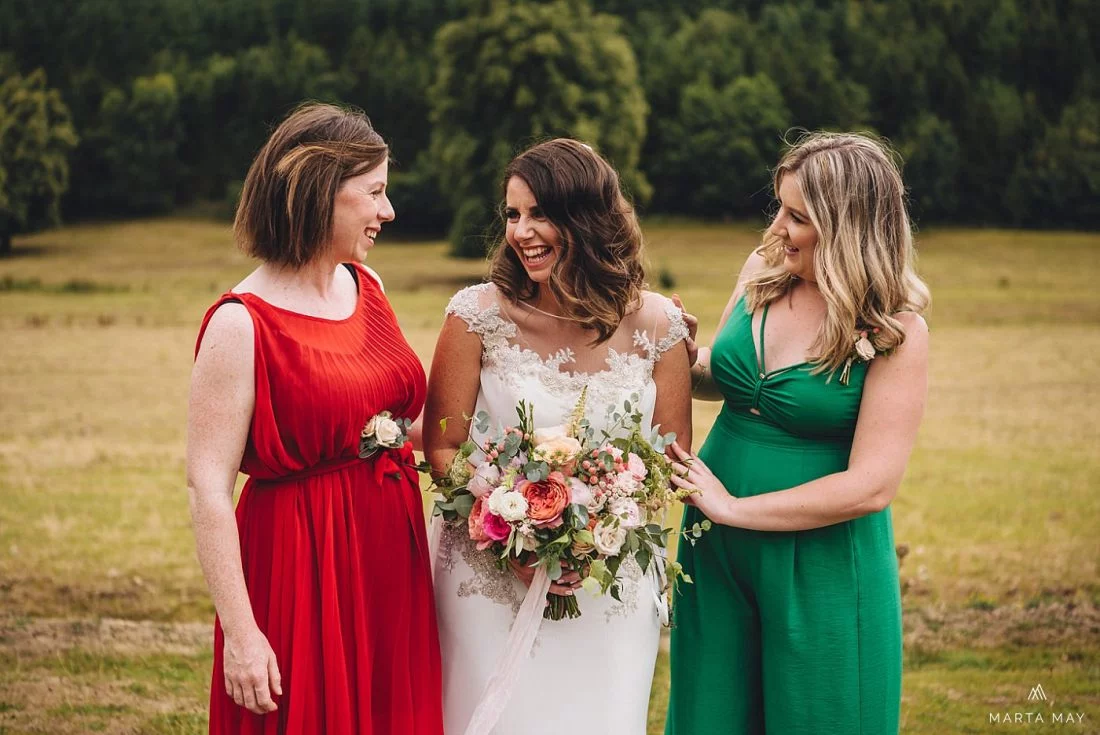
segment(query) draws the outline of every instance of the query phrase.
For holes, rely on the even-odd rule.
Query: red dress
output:
[[[276,712],[258,716],[235,704],[225,691],[223,676],[223,633],[215,621],[214,664],[210,704],[210,732],[321,735],[438,735],[442,734],[440,654],[421,496],[410,445],[363,461],[357,458],[360,430],[373,415],[388,409],[396,417],[417,417],[427,393],[423,368],[400,331],[390,304],[370,273],[356,265],[359,296],[354,314],[345,320],[321,319],[278,308],[251,294],[226,293],[207,311],[199,341],[213,312],[224,302],[242,302],[252,317],[255,334],[255,409],[240,471],[250,476],[236,510],[245,580],[255,617],[275,652],[283,682]]]

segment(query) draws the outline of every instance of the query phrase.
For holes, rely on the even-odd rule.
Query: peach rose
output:
[[[528,516],[536,526],[554,528],[562,524],[561,515],[570,502],[571,496],[566,477],[560,472],[551,472],[547,480],[539,482],[519,481],[514,489],[521,492],[528,502]]]
[[[483,530],[482,515],[487,512],[485,505],[485,497],[478,497],[475,501],[468,519],[468,525],[469,535],[472,540],[478,542],[489,541],[490,539]]]

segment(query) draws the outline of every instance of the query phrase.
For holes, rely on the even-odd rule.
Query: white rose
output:
[[[535,430],[532,436],[532,443],[536,446],[554,440],[559,439],[568,438],[568,433],[566,429],[563,425],[555,425],[557,426],[548,427]]]
[[[398,439],[402,434],[401,428],[393,419],[385,417],[379,417],[375,426],[375,435],[379,443],[384,446],[395,447]]]
[[[372,417],[364,427],[361,434],[363,438],[368,438],[374,436],[375,430],[375,426],[380,416],[376,416]]]
[[[498,501],[498,505],[500,509],[499,513],[506,521],[513,522],[519,521],[526,518],[528,507],[528,500],[519,492],[510,491],[503,494]]]
[[[497,515],[502,515],[501,510],[502,497],[510,491],[503,487],[496,487],[488,497],[488,507],[491,512]]]
[[[857,355],[864,361],[869,361],[875,357],[876,352],[874,347],[870,340],[866,337],[862,337],[856,341],[855,348]]]
[[[608,504],[608,512],[613,515],[619,518],[621,527],[628,529],[636,528],[642,525],[640,509],[638,505],[632,498],[613,498]]]
[[[602,524],[598,524],[593,531],[595,547],[600,552],[606,555],[613,556],[617,555],[620,551],[626,539],[627,529],[620,526],[613,526]]]

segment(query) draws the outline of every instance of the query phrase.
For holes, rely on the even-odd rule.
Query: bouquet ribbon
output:
[[[541,564],[535,571],[533,579],[510,631],[504,652],[498,662],[494,673],[487,683],[480,700],[465,730],[463,735],[489,735],[506,707],[518,678],[519,669],[523,660],[528,658],[543,619],[543,612],[550,587],[550,580]]]

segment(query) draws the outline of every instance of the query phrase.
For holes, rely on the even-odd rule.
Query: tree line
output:
[[[0,7],[0,248],[13,234],[69,218],[123,216],[163,212],[198,201],[233,201],[247,166],[274,124],[304,98],[362,106],[391,145],[395,159],[391,186],[402,230],[449,234],[459,254],[480,255],[486,226],[495,220],[500,172],[513,153],[532,141],[559,134],[582,138],[613,161],[643,212],[720,218],[758,215],[770,205],[769,175],[789,130],[804,129],[868,129],[890,138],[902,156],[917,221],[1076,228],[1100,226],[1100,86],[1096,50],[1100,35],[1100,5],[1090,0],[691,0],[551,0],[543,2],[492,0],[6,0]]]

